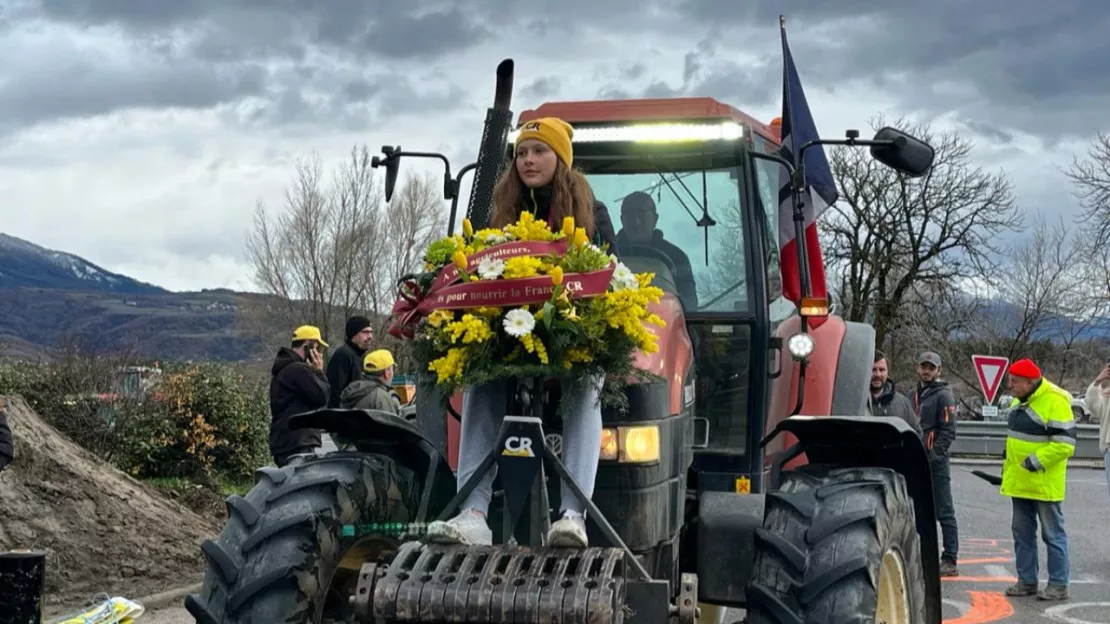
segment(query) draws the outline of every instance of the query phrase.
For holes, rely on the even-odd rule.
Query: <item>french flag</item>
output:
[[[806,190],[801,195],[804,208],[804,241],[807,251],[810,297],[827,298],[826,278],[816,223],[819,216],[838,199],[837,188],[823,146],[813,146],[805,151],[805,178]],[[806,142],[820,138],[812,118],[788,44],[784,23],[780,20],[784,65],[784,73],[780,156],[797,166],[797,152]],[[779,219],[780,262],[783,296],[798,306],[801,300],[800,268],[798,264],[793,213],[794,208],[790,190],[790,175],[785,168],[780,168]]]

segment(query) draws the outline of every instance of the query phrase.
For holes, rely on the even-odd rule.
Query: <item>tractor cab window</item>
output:
[[[654,272],[657,286],[679,297],[688,315],[700,312],[750,312],[745,245],[747,239],[741,210],[740,167],[702,171],[617,174],[594,173],[587,176],[596,197],[606,205],[613,219],[622,261],[636,272]]]

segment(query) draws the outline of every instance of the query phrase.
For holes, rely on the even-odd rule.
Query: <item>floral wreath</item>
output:
[[[436,373],[436,385],[446,399],[462,388],[508,378],[553,377],[572,382],[588,377],[604,376],[607,380],[601,401],[606,404],[627,407],[622,388],[633,380],[654,376],[634,366],[636,352],[653,353],[658,350],[657,338],[649,326],[665,327],[663,319],[648,310],[649,303],[659,303],[664,291],[651,284],[654,273],[634,273],[604,248],[590,242],[584,228],[576,227],[573,217],[564,218],[561,230],[555,231],[526,211],[515,224],[475,231],[468,219],[463,222],[463,233],[431,243],[424,257],[424,274],[404,278],[392,315],[391,335],[410,340],[413,357],[420,369]]]

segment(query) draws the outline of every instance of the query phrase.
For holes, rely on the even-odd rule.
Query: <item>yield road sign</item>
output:
[[[1008,358],[995,356],[981,355],[973,355],[972,358],[980,385],[988,405],[993,404],[1001,385],[1001,380],[1009,362]]]

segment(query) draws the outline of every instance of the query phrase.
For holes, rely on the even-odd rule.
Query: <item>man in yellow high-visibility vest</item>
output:
[[[1014,396],[1009,417],[1001,490],[1001,494],[1011,498],[1013,507],[1012,526],[1018,582],[1006,590],[1008,596],[1036,595],[1043,600],[1064,600],[1068,598],[1069,558],[1067,538],[1061,503],[1065,499],[1067,463],[1075,450],[1077,428],[1072,415],[1070,394],[1044,378],[1039,368],[1030,359],[1020,359],[1009,368],[1009,388]],[[1048,585],[1038,593],[1037,524],[1039,520],[1047,549]]]

